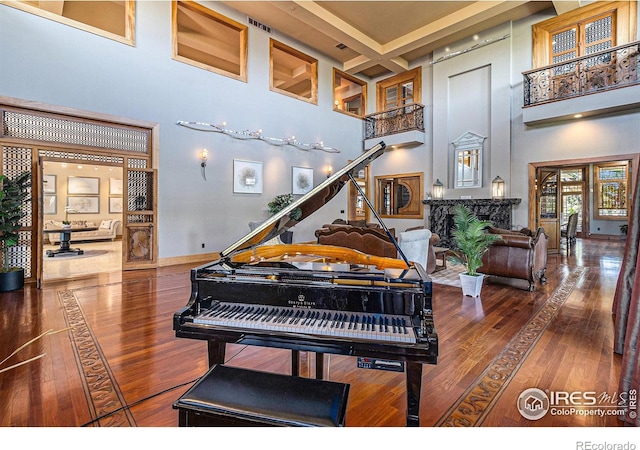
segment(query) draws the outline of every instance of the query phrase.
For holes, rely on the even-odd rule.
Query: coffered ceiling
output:
[[[549,8],[555,8],[559,14],[581,6],[581,1],[462,1],[311,1],[298,1],[223,1],[226,5],[271,28],[273,32],[287,35],[342,63],[342,70],[351,74],[371,77],[402,72],[408,69],[413,61],[429,56],[435,50],[510,20],[516,20]]]

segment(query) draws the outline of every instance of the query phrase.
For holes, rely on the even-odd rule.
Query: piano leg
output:
[[[225,360],[225,356],[226,344],[223,342],[208,340],[208,358],[209,368],[216,364],[224,364]]]
[[[406,367],[406,382],[407,404],[407,426],[420,427],[419,416],[420,400],[421,392],[422,370],[422,364],[413,362],[407,362]]]

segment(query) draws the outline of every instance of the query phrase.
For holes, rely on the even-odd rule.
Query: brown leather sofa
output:
[[[315,231],[318,244],[339,246],[354,249],[370,255],[394,258],[397,258],[397,249],[391,240],[382,228],[369,228],[350,226],[326,226]],[[395,231],[393,228],[388,230],[395,237]]]
[[[339,219],[330,224],[325,224],[322,228],[315,231],[318,244],[339,246],[354,249],[370,255],[380,256],[394,258],[399,258],[397,248],[387,235],[384,229],[375,224],[367,223],[362,226],[355,226],[351,224],[354,222],[347,223]],[[432,247],[441,240],[437,234],[432,234],[429,243],[426,258],[427,263],[425,269],[427,273],[431,273],[435,271],[436,267],[436,261],[435,252]],[[389,231],[397,242],[399,239],[393,227]],[[414,227],[406,230],[407,232],[413,230],[421,229],[424,227]],[[358,225],[362,225],[358,221]]]
[[[478,272],[491,276],[492,281],[524,280],[528,282],[528,290],[533,292],[537,279],[542,283],[546,282],[545,271],[546,273],[548,237],[541,226],[535,233],[523,228],[520,232],[490,227],[488,232],[501,235],[502,239],[492,244],[487,252],[483,257],[483,265],[479,268]]]

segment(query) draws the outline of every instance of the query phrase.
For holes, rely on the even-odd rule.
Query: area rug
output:
[[[578,267],[571,270],[566,279],[540,307],[527,322],[483,372],[439,420],[435,426],[448,427],[472,427],[481,425],[495,404],[518,371],[543,334],[555,318],[558,312],[588,269],[583,267]]]
[[[465,267],[462,265],[449,263],[446,268],[434,272],[429,275],[433,283],[457,287],[461,287],[460,281],[459,274],[465,272]]]

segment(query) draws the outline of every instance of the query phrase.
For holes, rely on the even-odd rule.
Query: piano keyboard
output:
[[[329,310],[311,309],[220,302],[215,304],[209,309],[194,318],[193,322],[197,324],[205,324],[232,328],[310,334],[323,336],[340,337],[380,342],[393,342],[416,343],[416,337],[413,328],[405,316],[358,312],[344,312]]]

